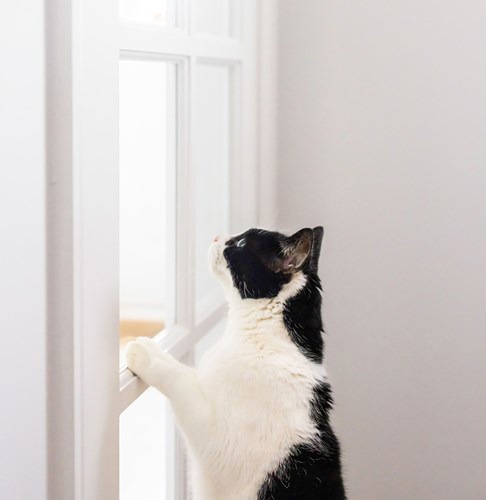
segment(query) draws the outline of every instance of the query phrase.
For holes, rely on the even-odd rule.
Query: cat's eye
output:
[[[245,238],[241,238],[243,239],[238,240],[236,244],[237,245],[235,246],[240,248],[245,246],[246,245],[246,241]]]

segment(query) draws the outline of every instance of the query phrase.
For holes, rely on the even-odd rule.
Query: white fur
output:
[[[290,283],[284,287],[278,297],[271,299],[242,299],[232,285],[231,277],[222,254],[224,242],[214,242],[210,249],[210,268],[223,285],[229,302],[228,327],[222,339],[205,354],[197,371],[183,365],[164,352],[151,339],[140,339],[129,344],[127,351],[128,366],[147,383],[156,387],[170,399],[179,425],[187,439],[191,457],[194,500],[255,500],[259,489],[268,473],[276,469],[288,454],[293,445],[314,440],[317,431],[310,417],[310,403],[315,385],[326,377],[324,367],[308,361],[290,339],[283,321],[283,307],[285,300],[294,295],[306,283],[303,273],[296,273]]]

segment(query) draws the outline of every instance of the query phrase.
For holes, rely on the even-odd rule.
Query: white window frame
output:
[[[146,389],[145,385],[125,368],[119,374],[118,291],[118,200],[117,196],[118,146],[118,67],[120,51],[142,53],[175,61],[178,67],[178,160],[177,233],[178,257],[176,273],[193,272],[193,236],[190,230],[196,208],[191,201],[191,151],[195,64],[201,60],[232,66],[231,207],[231,230],[238,230],[275,219],[274,181],[276,136],[274,98],[275,82],[274,47],[275,0],[236,0],[231,39],[196,33],[189,20],[195,0],[179,1],[176,16],[179,28],[160,28],[119,21],[117,0],[46,0],[47,134],[48,325],[48,405],[49,409],[48,496],[51,500],[118,500],[118,415]],[[161,346],[179,359],[191,363],[195,345],[224,316],[225,304],[216,301],[198,323],[194,317],[193,291],[177,287],[177,324],[158,338]],[[171,437],[175,443],[174,476],[167,498],[181,500],[187,498],[186,475],[178,436]],[[258,58],[258,48],[265,50]]]

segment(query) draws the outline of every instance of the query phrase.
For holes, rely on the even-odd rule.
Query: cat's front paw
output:
[[[143,378],[144,374],[146,373],[152,362],[157,356],[160,349],[156,342],[149,338],[141,337],[128,343],[125,353],[127,364],[130,370]]]

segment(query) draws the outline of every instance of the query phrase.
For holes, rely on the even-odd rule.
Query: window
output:
[[[148,388],[125,367],[122,353],[128,339],[141,335],[151,336],[166,350],[186,364],[199,363],[204,350],[220,336],[227,306],[217,285],[209,275],[205,256],[211,239],[217,233],[236,232],[257,224],[258,135],[258,1],[250,0],[73,0],[57,3],[49,24],[50,77],[62,91],[50,95],[53,120],[49,125],[50,136],[54,138],[50,161],[59,174],[52,178],[51,271],[56,278],[49,298],[62,314],[52,320],[51,407],[56,409],[58,426],[51,429],[50,469],[53,483],[50,498],[140,500],[135,494],[144,486],[144,498],[184,500],[188,497],[186,466],[181,440],[165,397]]]
[[[174,296],[174,278],[171,263],[175,261],[174,250],[175,233],[174,206],[176,155],[176,70],[176,64],[159,59],[124,55],[120,62],[119,73],[119,242],[120,296],[120,354],[123,361],[123,351],[128,341],[140,336],[153,336],[172,326],[174,306],[170,298]]]
[[[230,210],[229,199],[231,159],[230,154],[231,102],[232,85],[231,87],[232,67],[227,65],[198,62],[195,66],[195,76],[197,83],[195,90],[194,138],[193,145],[194,150],[193,177],[195,188],[195,204],[197,208],[195,216],[195,276],[194,291],[196,303],[196,317],[200,318],[212,303],[220,301],[222,297],[219,285],[215,281],[207,272],[207,252],[208,244],[214,235],[228,233],[230,229]]]
[[[152,500],[159,500],[167,498],[166,486],[168,482],[168,460],[172,457],[168,456],[169,443],[167,438],[170,432],[167,403],[154,388],[149,388],[126,409],[120,416],[120,500],[131,500],[135,499]]]

